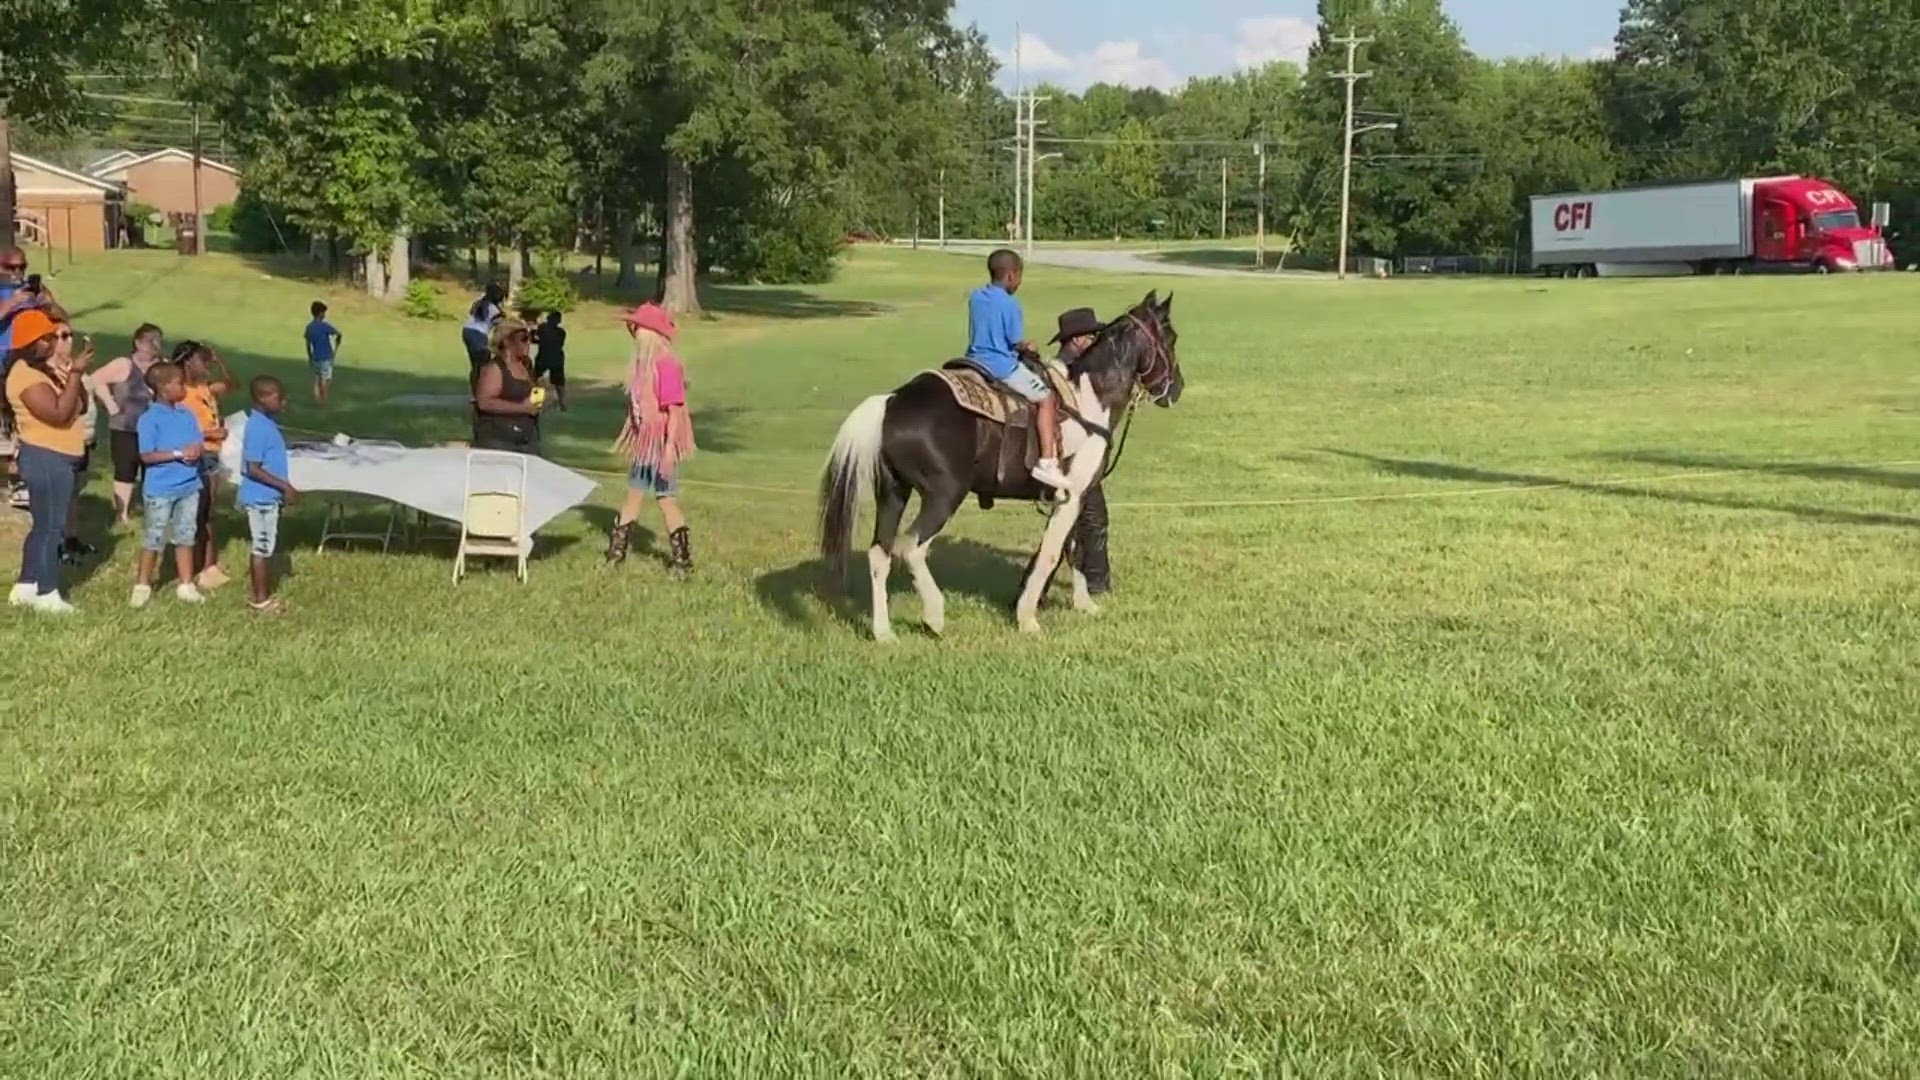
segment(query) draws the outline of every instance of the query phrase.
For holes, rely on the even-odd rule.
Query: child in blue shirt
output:
[[[988,263],[991,282],[970,294],[968,306],[969,323],[967,356],[1007,389],[1035,405],[1040,459],[1032,470],[1033,478],[1046,487],[1064,491],[1070,484],[1060,467],[1061,426],[1057,399],[1043,378],[1021,363],[1022,357],[1039,358],[1036,350],[1024,337],[1024,314],[1015,296],[1023,281],[1023,262],[1017,253],[1004,249],[991,253]]]
[[[176,596],[182,602],[198,604],[206,599],[194,583],[193,557],[202,482],[200,464],[203,451],[203,435],[198,417],[182,404],[188,394],[183,368],[170,362],[153,365],[145,376],[155,398],[137,422],[138,451],[145,470],[143,486],[144,536],[131,603],[136,608],[145,607],[152,597],[152,584],[163,549],[172,542],[178,577]]]
[[[314,301],[310,307],[311,319],[304,331],[307,354],[314,381],[314,395],[316,403],[323,407],[327,404],[338,348],[344,337],[326,318],[328,306],[320,301]]]
[[[271,561],[276,553],[281,506],[297,501],[299,492],[290,484],[287,447],[276,418],[284,408],[284,387],[278,379],[262,375],[251,382],[252,406],[244,429],[239,500],[246,513],[251,533],[251,610],[263,614],[277,614],[285,610],[283,602],[272,596]]]

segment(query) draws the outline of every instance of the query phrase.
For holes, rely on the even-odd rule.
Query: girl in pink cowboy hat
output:
[[[671,346],[678,333],[670,314],[654,303],[643,304],[625,316],[625,321],[635,343],[628,383],[628,418],[614,447],[629,459],[628,492],[610,537],[607,559],[608,566],[622,564],[628,555],[635,520],[646,497],[651,494],[658,502],[668,534],[671,568],[681,575],[693,569],[689,531],[678,503],[678,465],[697,449],[687,405],[685,370]]]

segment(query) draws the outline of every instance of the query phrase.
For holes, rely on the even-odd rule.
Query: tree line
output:
[[[288,223],[363,257],[376,292],[422,237],[451,249],[504,251],[516,272],[534,251],[583,247],[609,252],[630,284],[643,261],[656,265],[660,295],[678,310],[697,309],[696,274],[717,267],[744,278],[789,281],[824,278],[848,236],[1005,236],[1016,195],[1015,106],[978,31],[953,25],[949,0],[267,0],[94,0],[84,21],[53,0],[27,0],[1,76],[13,113],[36,130],[56,131],[81,110],[71,71],[159,70],[221,126],[240,153],[248,193]],[[1862,201],[1892,201],[1898,222],[1920,208],[1920,70],[1904,60],[1920,42],[1920,8],[1890,0],[1628,0],[1610,58],[1492,60],[1474,55],[1438,0],[1319,0],[1320,36],[1304,61],[1192,81],[1173,92],[1098,84],[1080,93],[1039,86],[1035,234],[1048,238],[1244,236],[1259,218],[1297,258],[1325,259],[1335,246],[1344,113],[1341,34],[1361,35],[1359,122],[1354,189],[1354,250],[1383,257],[1510,252],[1522,244],[1529,195],[1634,182],[1804,171],[1834,180]]]

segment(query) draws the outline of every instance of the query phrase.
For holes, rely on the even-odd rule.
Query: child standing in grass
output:
[[[626,560],[635,522],[642,503],[650,493],[659,505],[670,544],[670,568],[678,575],[693,570],[689,530],[678,503],[677,467],[696,450],[693,429],[688,411],[685,369],[671,347],[678,330],[666,310],[649,302],[635,309],[625,320],[635,343],[627,390],[628,418],[615,446],[629,458],[628,493],[611,534],[606,560],[610,567]]]
[[[200,462],[203,483],[196,518],[196,536],[194,544],[195,582],[201,590],[213,590],[227,583],[231,578],[218,566],[218,548],[214,534],[212,512],[219,487],[219,455],[228,433],[220,412],[219,395],[231,389],[233,378],[216,352],[204,343],[190,340],[181,343],[174,352],[174,362],[181,367],[187,387],[184,405],[195,416],[204,437]]]
[[[152,599],[152,584],[162,551],[172,543],[178,579],[175,596],[182,602],[198,604],[205,599],[194,583],[193,558],[197,514],[202,487],[200,461],[203,454],[203,434],[197,418],[181,404],[188,394],[184,375],[178,364],[156,363],[145,375],[153,393],[153,402],[142,414],[137,425],[138,452],[145,469],[143,493],[144,536],[131,603],[141,609]]]
[[[276,419],[284,407],[284,388],[278,379],[262,375],[253,380],[250,387],[252,402],[242,441],[242,461],[239,500],[246,513],[251,536],[250,555],[251,610],[261,614],[278,614],[284,611],[284,603],[272,595],[271,562],[276,553],[281,506],[297,501],[299,492],[290,484],[287,447]]]
[[[308,360],[313,378],[313,390],[315,403],[323,408],[327,405],[339,345],[344,341],[343,335],[327,320],[328,306],[320,301],[314,301],[310,307],[311,319],[304,332]]]

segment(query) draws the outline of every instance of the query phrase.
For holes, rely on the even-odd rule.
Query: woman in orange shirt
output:
[[[30,496],[31,525],[24,542],[20,577],[11,592],[8,603],[48,614],[70,614],[75,609],[60,595],[59,548],[85,452],[86,396],[82,380],[95,355],[90,340],[76,350],[72,327],[39,311],[26,311],[13,321],[14,347],[8,359],[3,406],[17,434],[19,462]]]
[[[212,511],[217,493],[219,474],[219,452],[228,434],[220,413],[219,396],[231,388],[234,379],[215,350],[205,343],[189,340],[178,344],[172,358],[185,372],[188,393],[182,403],[199,421],[203,437],[202,482],[194,556],[196,583],[203,591],[217,588],[231,580],[218,566],[218,549],[212,525]]]

